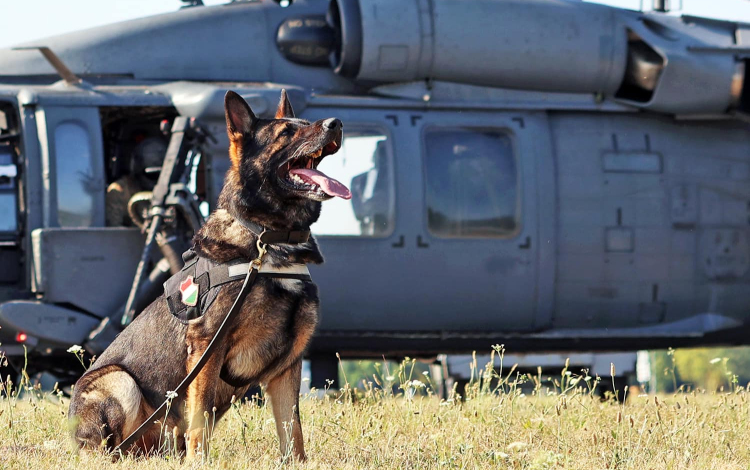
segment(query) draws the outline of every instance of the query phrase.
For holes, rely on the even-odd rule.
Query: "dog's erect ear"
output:
[[[276,119],[287,118],[293,118],[295,117],[293,109],[286,92],[284,89],[281,90],[281,96],[275,116]]]
[[[257,119],[247,103],[240,95],[232,91],[227,91],[225,98],[225,113],[228,133],[230,140],[239,139],[241,135],[251,133]]]

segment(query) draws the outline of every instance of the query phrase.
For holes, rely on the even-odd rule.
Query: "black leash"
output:
[[[240,291],[229,311],[206,349],[192,370],[172,393],[176,393],[178,397],[183,395],[209,359],[215,348],[228,332],[225,328],[241,309],[242,303],[249,293],[257,277],[262,264],[262,259],[266,252],[266,244],[261,241],[262,236],[257,243],[259,254],[258,258],[250,262],[248,271]],[[166,410],[172,399],[167,398],[136,430],[113,450],[122,456],[123,450],[128,450],[154,423],[155,418]]]

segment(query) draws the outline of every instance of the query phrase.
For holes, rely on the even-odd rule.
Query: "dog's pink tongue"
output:
[[[344,185],[338,181],[325,175],[319,171],[311,169],[298,168],[300,169],[292,169],[290,173],[297,175],[304,180],[312,183],[320,187],[327,195],[339,197],[345,199],[351,199],[352,196],[350,190]]]

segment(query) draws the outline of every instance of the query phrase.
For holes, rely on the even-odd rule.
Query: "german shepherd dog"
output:
[[[305,459],[298,405],[303,353],[316,328],[319,302],[316,285],[306,280],[258,278],[223,340],[183,396],[175,397],[161,426],[155,425],[126,452],[144,456],[157,452],[163,431],[176,435],[176,444],[190,460],[200,452],[205,454],[214,423],[230,408],[232,397],[242,397],[250,386],[263,383],[272,405],[282,455],[292,452],[297,459]],[[334,197],[351,198],[348,188],[316,169],[322,159],[340,149],[343,124],[334,118],[313,122],[297,119],[284,90],[274,119],[258,119],[243,98],[230,90],[224,98],[231,164],[215,211],[194,238],[195,253],[221,264],[237,258],[254,259],[258,256],[255,233],[240,221],[254,222],[270,230],[307,230],[319,217],[321,202]],[[157,408],[191,370],[205,350],[241,289],[241,280],[225,285],[205,313],[184,325],[171,315],[163,296],[152,303],[115,340],[76,383],[69,410],[75,440],[81,448],[115,449]],[[323,258],[312,236],[304,245],[270,244],[263,263],[283,267],[295,263],[322,263]],[[233,384],[223,381],[221,371],[229,371]]]

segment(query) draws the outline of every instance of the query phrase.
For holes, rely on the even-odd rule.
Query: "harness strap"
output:
[[[248,263],[249,267],[243,284],[237,297],[213,338],[196,364],[190,372],[180,384],[174,392],[179,396],[183,396],[192,382],[200,372],[212,354],[214,349],[226,335],[227,331],[226,327],[231,323],[241,309],[242,304],[249,293],[258,275],[258,271],[254,264]],[[119,445],[115,448],[115,452],[122,454],[123,449],[127,450],[153,425],[156,417],[165,412],[171,400],[167,399],[129,436]]]
[[[308,267],[304,264],[294,264],[282,267],[268,264],[264,264],[259,271],[259,277],[281,278],[290,277],[294,278],[305,277],[311,279]],[[224,267],[226,274],[229,278],[228,282],[232,280],[238,279],[243,276],[249,268],[249,262],[233,264]],[[209,275],[211,278],[213,286],[215,277],[218,281],[223,274],[220,266],[209,270]]]

